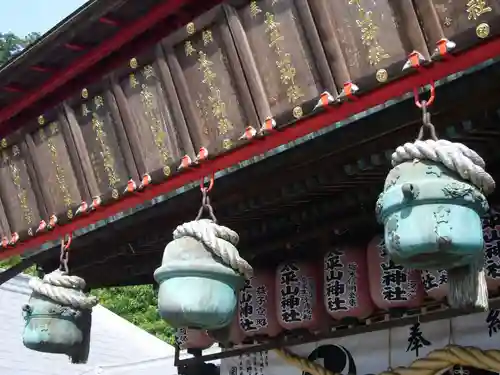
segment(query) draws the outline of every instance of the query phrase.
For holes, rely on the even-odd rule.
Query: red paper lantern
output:
[[[421,276],[424,289],[428,296],[435,300],[440,301],[446,298],[448,291],[448,276],[446,270],[437,270],[430,271],[426,270],[421,272]]]
[[[366,249],[358,247],[342,247],[333,250],[327,253],[324,258],[324,271],[323,290],[324,302],[327,313],[335,319],[339,320],[348,317],[352,317],[360,319],[366,318],[374,312],[374,306],[370,298]]]
[[[273,337],[278,335],[282,330],[277,318],[275,309],[276,303],[276,299],[275,276],[273,272],[265,271],[257,271],[252,278],[246,281],[244,286],[239,293],[239,308],[238,321],[240,330],[248,337],[263,335]]]
[[[379,235],[369,243],[367,254],[370,290],[371,297],[376,306],[385,310],[392,308],[413,308],[418,307],[422,304],[424,296],[424,291],[421,279],[420,272],[413,270],[409,270],[389,260],[383,239]]]
[[[208,348],[214,344],[214,340],[209,336],[206,331],[190,329],[188,328],[178,328],[176,334],[176,341],[180,349],[204,349]]]
[[[241,328],[239,322],[239,314],[237,313],[230,326],[229,341],[229,343],[233,345],[237,345],[243,342],[246,336],[245,333]]]
[[[300,262],[285,262],[278,266],[276,276],[276,305],[278,320],[279,324],[285,329],[290,330],[301,328],[308,329],[312,331],[321,329],[326,324],[326,316],[323,305],[322,297],[321,274],[317,268],[312,264]]]

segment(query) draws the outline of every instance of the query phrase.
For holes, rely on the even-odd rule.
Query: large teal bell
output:
[[[379,221],[384,224],[384,234],[386,247],[392,260],[397,263],[415,269],[448,269],[467,265],[477,261],[483,250],[483,239],[481,217],[488,212],[488,205],[485,195],[475,186],[441,163],[416,159],[398,164],[389,173],[385,182],[384,190],[380,195],[376,205],[376,212]]]
[[[71,357],[72,363],[86,363],[88,358],[90,342],[91,322],[91,309],[97,302],[97,298],[86,296],[79,288],[84,282],[81,278],[74,276],[68,276],[57,271],[45,276],[43,280],[35,279],[29,282],[33,290],[28,303],[23,306],[25,325],[23,333],[23,343],[27,348],[37,351],[48,353],[65,354]]]
[[[235,315],[237,306],[237,293],[244,283],[243,275],[247,276],[251,275],[252,268],[245,260],[240,257],[236,248],[239,238],[236,233],[228,228],[216,224],[212,221],[203,219],[190,222],[177,227],[173,235],[174,240],[167,245],[164,251],[162,264],[154,273],[154,277],[159,285],[158,298],[159,315],[172,326],[176,328],[186,327],[196,329],[215,330],[227,327],[232,321]]]

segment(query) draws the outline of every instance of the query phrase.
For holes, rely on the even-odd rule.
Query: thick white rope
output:
[[[201,242],[215,255],[220,258],[227,265],[247,278],[251,277],[253,273],[253,269],[249,263],[241,257],[235,247],[239,241],[239,237],[237,233],[227,227],[219,225],[208,219],[202,219],[185,223],[177,227],[173,234],[173,238],[177,239],[188,236],[196,239]]]
[[[50,299],[59,304],[72,307],[76,309],[90,309],[99,303],[97,297],[93,296],[87,296],[83,291],[86,285],[85,281],[81,278],[77,276],[70,276],[60,270],[56,270],[44,276],[43,280],[36,278],[32,278],[29,283],[29,285],[33,291]]]
[[[485,162],[477,153],[461,143],[455,143],[445,140],[417,140],[412,143],[407,143],[398,147],[392,155],[392,165],[395,166],[404,162],[415,160],[430,160],[442,164],[449,169],[459,174],[464,180],[468,180],[482,191],[486,195],[492,193],[495,188],[495,182],[491,175],[484,170],[485,166]]]

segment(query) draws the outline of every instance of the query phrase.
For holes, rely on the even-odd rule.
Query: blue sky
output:
[[[38,32],[42,34],[46,32],[60,21],[86,2],[86,0],[1,0],[2,4],[0,8],[0,32],[4,33],[8,32],[12,32],[22,37],[31,32]]]

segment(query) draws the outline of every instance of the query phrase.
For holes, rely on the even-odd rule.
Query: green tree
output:
[[[91,293],[98,297],[101,304],[118,315],[144,330],[166,342],[174,345],[175,334],[175,330],[164,322],[160,317],[157,311],[157,297],[156,293],[151,285],[138,285],[140,286],[117,287],[93,290]]]
[[[20,37],[10,32],[7,33],[0,33],[0,65],[2,65],[17,54],[19,53],[29,45],[35,41],[41,36],[37,33],[31,33],[24,37]]]

